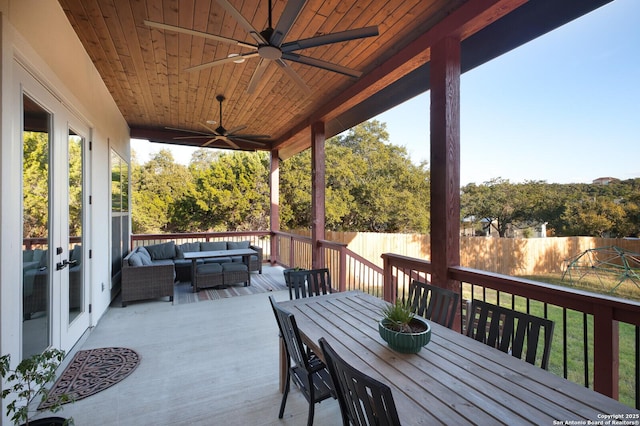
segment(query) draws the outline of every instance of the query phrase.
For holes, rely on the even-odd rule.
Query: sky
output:
[[[461,186],[471,183],[481,184],[495,178],[507,179],[513,183],[537,179],[551,183],[589,183],[599,177],[614,177],[620,179],[640,178],[640,0],[616,0],[611,3],[560,28],[462,75],[461,80]],[[429,161],[429,91],[373,118],[386,123],[390,144],[405,146],[413,162]],[[176,162],[188,164],[193,148],[131,140],[139,162],[145,162],[150,153],[170,146]]]

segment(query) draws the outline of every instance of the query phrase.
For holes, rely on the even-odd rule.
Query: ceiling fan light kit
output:
[[[262,31],[258,31],[228,0],[216,0],[224,10],[236,20],[256,42],[250,43],[217,35],[150,21],[144,21],[146,25],[155,28],[208,38],[220,42],[252,50],[241,54],[231,54],[227,57],[188,68],[187,71],[197,71],[231,62],[242,63],[247,59],[258,57],[259,61],[247,88],[248,93],[253,93],[264,73],[266,66],[273,61],[299,88],[303,93],[307,94],[311,92],[308,86],[285,61],[294,62],[334,72],[354,78],[360,77],[362,72],[327,61],[298,54],[292,52],[300,50],[370,37],[378,35],[378,27],[374,26],[337,32],[289,42],[284,41],[308,0],[289,0],[284,9],[276,26],[272,27],[272,1],[268,0],[268,27]]]

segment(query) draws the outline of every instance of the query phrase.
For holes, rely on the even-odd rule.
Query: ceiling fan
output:
[[[294,53],[299,50],[342,42],[374,36],[378,36],[378,26],[373,26],[327,34],[284,43],[284,40],[307,2],[307,0],[289,0],[275,28],[272,25],[272,1],[268,0],[268,28],[260,32],[248,21],[226,0],[216,0],[220,5],[246,30],[256,43],[249,43],[234,39],[189,29],[146,20],[143,22],[148,26],[203,37],[249,49],[250,52],[233,55],[189,68],[188,71],[196,71],[231,62],[235,62],[259,56],[260,60],[253,74],[247,89],[247,93],[253,93],[266,68],[270,62],[275,62],[296,84],[306,94],[310,94],[310,89],[294,70],[289,67],[286,60],[320,68],[356,78],[361,76],[362,72],[326,61]]]
[[[220,104],[219,113],[219,121],[220,125],[217,128],[213,129],[206,125],[203,126],[211,132],[208,133],[185,129],[167,127],[165,129],[191,133],[195,135],[187,136],[175,137],[176,140],[197,139],[209,138],[210,139],[200,146],[204,147],[216,142],[221,141],[236,149],[240,149],[240,146],[235,142],[240,142],[254,145],[263,146],[267,144],[260,139],[269,139],[271,135],[251,134],[238,134],[237,132],[246,128],[246,125],[238,126],[229,130],[224,128],[222,122],[222,104],[225,99],[224,95],[217,95],[216,98]],[[214,125],[216,121],[207,121],[207,124]]]

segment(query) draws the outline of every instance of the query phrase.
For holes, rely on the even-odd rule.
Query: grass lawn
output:
[[[512,299],[511,295],[500,292],[500,305],[542,317],[547,317],[555,322],[549,369],[553,373],[579,384],[593,386],[593,317],[576,311],[569,310],[535,301],[530,301],[527,309],[527,299],[517,296]],[[635,327],[621,322],[619,326],[620,378],[619,386],[620,402],[630,406],[635,406]],[[635,300],[640,300],[640,289],[632,282],[628,280],[618,287],[613,295],[609,292],[618,282],[616,277],[604,280],[600,277],[585,277],[578,283],[563,282],[561,274],[540,276],[523,276],[523,278]],[[486,289],[485,300],[495,304],[499,303],[497,291]],[[466,283],[463,287],[463,295],[465,299],[471,298],[471,286]],[[482,298],[482,288],[474,287],[475,298]],[[566,355],[564,352],[566,339]]]

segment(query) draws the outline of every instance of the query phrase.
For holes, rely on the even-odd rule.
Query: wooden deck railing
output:
[[[382,298],[383,287],[383,272],[381,268],[348,249],[346,244],[322,240],[317,243],[321,249],[322,262],[330,271],[333,278],[332,286],[340,291],[360,290]],[[312,239],[304,236],[280,232],[274,232],[271,237],[276,239],[276,252],[272,259],[273,262],[285,267],[299,267],[307,269],[311,268]]]
[[[562,365],[550,370],[571,380],[581,382],[571,375],[576,367],[583,370],[578,376],[583,375],[582,384],[631,406],[640,407],[640,303],[632,301],[529,280],[462,267],[453,267],[448,270],[449,278],[460,282],[463,298],[487,298],[488,294],[500,304],[510,304],[513,309],[533,310],[537,305],[546,318],[556,311],[560,312],[559,323],[557,319],[553,351],[560,347]],[[409,281],[418,276],[428,280],[432,265],[428,261],[384,253],[385,299],[390,300],[404,296]],[[570,335],[569,331],[576,329],[574,321],[581,321],[582,336]],[[582,355],[582,360],[575,360],[576,351],[572,345],[582,346],[577,352]],[[622,357],[626,361],[620,364]],[[621,385],[625,391],[620,392]]]

